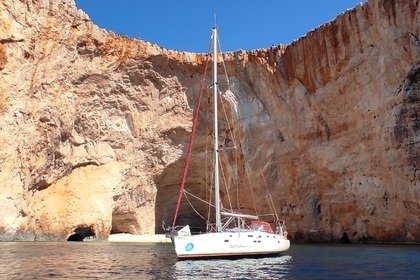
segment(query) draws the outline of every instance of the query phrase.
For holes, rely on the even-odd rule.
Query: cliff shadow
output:
[[[206,232],[206,219],[208,211],[208,207],[205,201],[207,201],[206,192],[206,175],[203,173],[202,162],[196,158],[190,160],[190,165],[184,188],[184,193],[181,197],[181,201],[178,210],[178,214],[175,218],[175,226],[182,226],[189,225],[193,232]],[[167,232],[164,228],[167,228],[173,225],[174,217],[181,186],[182,174],[185,163],[185,158],[182,158],[164,170],[161,175],[156,178],[157,192],[155,207],[155,233],[160,234]]]

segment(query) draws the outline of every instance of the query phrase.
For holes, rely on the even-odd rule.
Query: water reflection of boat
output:
[[[188,260],[174,263],[174,278],[179,279],[202,279],[200,278],[214,279],[277,279],[290,274],[292,257],[288,255],[284,255],[276,257],[271,257],[252,259],[254,258],[247,258],[231,260]]]

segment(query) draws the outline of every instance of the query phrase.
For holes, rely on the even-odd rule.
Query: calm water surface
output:
[[[118,243],[98,242],[64,243],[46,242],[0,242],[0,279],[207,279],[366,279],[420,279],[420,246],[416,245],[298,245],[292,244],[291,249],[279,257],[255,259],[223,260],[177,261],[172,244]]]

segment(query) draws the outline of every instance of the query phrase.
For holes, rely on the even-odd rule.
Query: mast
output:
[[[218,130],[217,99],[218,95],[217,72],[217,28],[216,26],[212,29],[213,45],[213,92],[214,114],[214,173],[215,195],[215,209],[216,227],[216,231],[220,232],[222,227],[221,224],[220,202],[219,185],[219,165],[218,158],[219,160],[218,154],[219,150],[218,149]]]

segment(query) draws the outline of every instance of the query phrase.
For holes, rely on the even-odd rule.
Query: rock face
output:
[[[172,222],[191,126],[191,121],[206,60],[206,55],[171,51],[146,42],[111,33],[96,27],[84,12],[76,8],[73,0],[51,1],[3,0],[0,5],[0,240],[64,240],[92,235],[105,240],[110,233],[161,233],[161,221]],[[222,86],[221,106],[231,120],[220,119],[222,147],[230,147],[234,137],[238,149],[222,153],[223,176],[230,186],[222,195],[224,204],[240,205],[246,212],[258,205],[262,214],[271,210],[265,196],[268,192],[278,213],[286,222],[291,239],[295,241],[335,242],[420,242],[420,182],[419,178],[420,100],[420,6],[417,0],[371,0],[341,15],[289,45],[251,51],[238,51],[224,55],[230,86]],[[206,113],[211,105],[206,97],[202,108],[186,189],[205,199],[209,177],[205,170],[206,143],[211,141],[211,117]],[[184,201],[178,221],[201,227],[206,224]],[[204,215],[207,209],[196,201],[191,201],[197,211]]]

